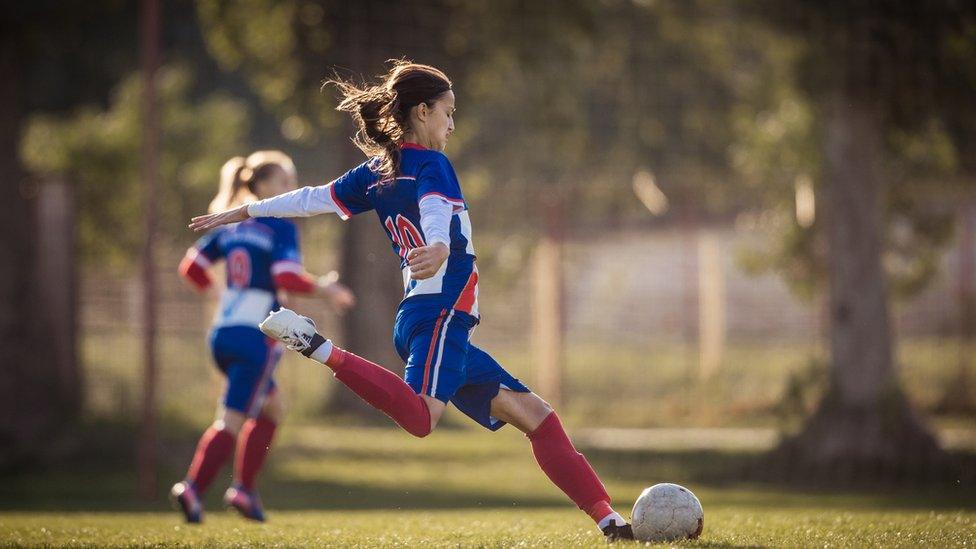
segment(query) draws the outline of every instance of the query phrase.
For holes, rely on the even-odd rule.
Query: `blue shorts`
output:
[[[406,303],[398,311],[394,327],[394,341],[397,351],[406,364],[404,376],[406,381],[416,393],[432,396],[445,403],[451,402],[461,411],[481,425],[493,431],[502,427],[505,423],[490,415],[490,403],[502,387],[517,392],[529,392],[528,388],[510,374],[487,353],[470,343],[469,339],[477,323],[477,319],[468,314],[450,309],[441,309]]]
[[[269,339],[255,327],[245,326],[229,326],[215,329],[210,333],[210,344],[214,359],[228,382],[223,402],[225,407],[242,413],[250,417],[256,417],[260,414],[265,398],[276,388],[273,376],[275,368],[283,352],[283,346]]]

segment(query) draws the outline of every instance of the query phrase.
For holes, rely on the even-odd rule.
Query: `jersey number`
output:
[[[239,248],[232,251],[227,258],[227,265],[229,282],[232,287],[242,288],[247,287],[250,282],[251,276],[251,266],[250,257],[247,251]]]
[[[406,258],[410,250],[414,248],[421,247],[426,245],[419,230],[406,218],[398,214],[395,220],[388,216],[385,221],[384,224],[392,240],[399,248],[399,256]]]

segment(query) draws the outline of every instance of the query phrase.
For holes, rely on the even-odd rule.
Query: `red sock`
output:
[[[186,479],[191,481],[196,491],[202,494],[209,487],[217,473],[228,459],[234,447],[235,436],[227,430],[220,430],[210,427],[199,440],[195,454],[187,473]]]
[[[431,432],[430,413],[426,403],[406,382],[393,373],[376,364],[334,346],[332,352],[326,363],[334,372],[335,377],[347,386],[368,403],[385,413],[404,429],[415,436],[422,437]]]
[[[531,443],[532,449],[538,463],[550,480],[597,523],[614,511],[610,506],[610,498],[598,477],[583,455],[577,451],[568,437],[556,413],[552,411],[536,430],[527,435]]]
[[[251,491],[256,477],[261,468],[270,449],[271,442],[276,429],[276,423],[262,415],[255,419],[248,420],[243,426],[238,441],[234,465],[235,476],[246,491]]]

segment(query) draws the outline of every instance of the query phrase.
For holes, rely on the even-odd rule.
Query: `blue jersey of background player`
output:
[[[263,520],[263,511],[254,489],[256,477],[263,463],[281,414],[280,398],[275,389],[274,370],[283,350],[279,344],[263,335],[257,326],[288,292],[307,293],[322,292],[340,311],[352,304],[352,295],[331,276],[317,280],[306,273],[302,265],[295,223],[287,220],[271,218],[255,218],[233,225],[216,229],[199,239],[188,251],[180,266],[180,274],[198,289],[208,292],[214,285],[206,269],[221,259],[225,263],[226,287],[221,293],[209,340],[214,360],[228,382],[216,422],[203,434],[184,480],[173,486],[172,496],[189,522],[200,522],[202,510],[200,497],[236,448],[233,482],[225,493],[225,502],[239,510],[248,519]],[[248,157],[231,159],[222,170],[221,190],[211,206],[217,210],[231,204],[278,195],[295,187],[295,169],[289,157],[277,151],[260,151]]]
[[[348,82],[334,82],[345,96],[338,109],[349,111],[358,125],[357,144],[372,158],[328,185],[306,188],[228,211],[194,218],[189,226],[197,231],[261,216],[291,217],[333,212],[344,218],[373,209],[388,235],[394,252],[400,257],[405,289],[394,326],[394,344],[406,364],[405,379],[326,340],[306,319],[285,308],[272,313],[260,326],[262,331],[332,369],[337,379],[416,437],[429,435],[449,402],[489,430],[495,430],[509,422],[527,434],[538,463],[549,478],[595,521],[608,538],[634,538],[629,524],[610,506],[610,497],[585,458],[573,446],[553,409],[468,339],[477,322],[477,272],[467,208],[452,166],[442,152],[453,129],[455,98],[448,77],[434,67],[398,61],[381,83],[362,89]]]

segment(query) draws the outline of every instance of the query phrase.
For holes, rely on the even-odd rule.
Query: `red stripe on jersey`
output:
[[[401,148],[406,149],[424,150],[428,150],[427,148],[415,143],[406,142],[401,144]]]
[[[471,313],[476,299],[476,291],[478,279],[478,273],[475,267],[453,307],[455,310],[467,313]]]
[[[209,275],[198,259],[206,259],[195,248],[191,248],[183,259],[179,265],[178,271],[181,276],[197,289],[202,291],[209,287],[212,281]]]
[[[311,276],[306,273],[299,273],[288,271],[273,275],[273,281],[276,288],[301,293],[312,293],[316,288],[315,280]]]
[[[435,351],[439,337],[440,329],[446,310],[442,310],[435,325],[432,336],[427,358],[424,369],[422,389],[421,390],[421,394],[426,394],[430,380],[429,379],[430,367]]]
[[[349,219],[352,215],[348,208],[344,204],[337,196],[336,191],[335,193],[334,183],[331,183],[328,185],[331,197],[335,204],[339,207],[340,211],[340,217],[345,220]]]

